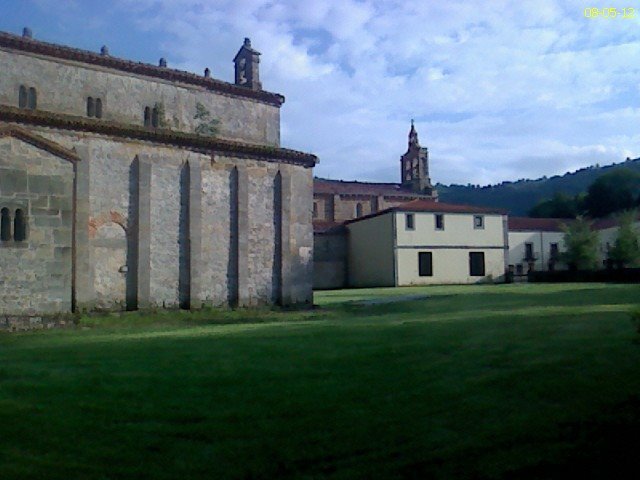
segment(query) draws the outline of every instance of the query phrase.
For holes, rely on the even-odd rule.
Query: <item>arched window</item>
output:
[[[37,92],[35,88],[31,87],[28,92],[28,108],[34,110],[37,108]]]
[[[151,122],[153,127],[157,128],[159,124],[159,112],[157,107],[154,107],[152,111],[152,120]]]
[[[26,220],[22,209],[17,209],[15,213],[14,226],[14,241],[22,241],[26,240]]]
[[[100,98],[96,98],[95,101],[95,117],[98,118],[102,118],[102,102]]]
[[[2,208],[0,212],[0,241],[11,241],[11,223],[10,212],[8,208]]]
[[[361,217],[363,214],[363,207],[361,203],[357,203],[356,206],[356,217]]]
[[[147,127],[151,126],[151,110],[149,107],[145,107],[144,112],[144,126]]]
[[[26,108],[27,106],[27,90],[25,86],[24,85],[20,85],[19,90],[19,108]]]
[[[95,116],[95,105],[94,100],[92,97],[88,97],[87,100],[87,117],[91,117]]]

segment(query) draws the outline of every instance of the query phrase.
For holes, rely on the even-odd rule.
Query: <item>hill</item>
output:
[[[572,196],[585,191],[593,181],[601,175],[622,168],[626,168],[640,172],[640,158],[605,166],[591,166],[559,176],[545,177],[533,180],[523,179],[514,182],[506,181],[499,184],[480,187],[472,185],[436,185],[441,201],[449,203],[459,203],[479,206],[496,207],[508,210],[511,215],[526,216],[531,208],[540,201],[551,198],[556,192],[562,192]]]

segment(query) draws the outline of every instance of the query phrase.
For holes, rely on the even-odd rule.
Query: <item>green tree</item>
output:
[[[529,212],[529,217],[540,218],[575,218],[579,213],[579,199],[576,197],[572,197],[561,192],[557,192],[551,199],[541,201],[532,208]]]
[[[621,268],[627,266],[636,266],[640,261],[640,245],[638,236],[638,232],[635,227],[634,223],[637,217],[637,213],[634,209],[623,213],[619,217],[619,227],[617,237],[613,246],[609,252],[609,259],[616,265]]]
[[[600,176],[589,186],[585,202],[586,211],[593,217],[603,217],[615,212],[632,208],[635,206],[638,193],[640,189],[640,174],[627,168],[621,168]]]
[[[598,232],[591,229],[591,223],[581,216],[578,216],[576,220],[567,225],[563,225],[565,250],[561,255],[561,260],[568,265],[570,269],[586,270],[596,268],[598,264],[598,254],[597,250],[599,242]]]

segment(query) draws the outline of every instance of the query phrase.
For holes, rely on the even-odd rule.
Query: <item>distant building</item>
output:
[[[508,253],[507,232],[507,218],[505,212],[494,209],[460,205],[445,204],[431,200],[416,200],[378,213],[345,222],[348,233],[348,284],[353,287],[400,286],[434,284],[458,284],[503,281]]]
[[[429,166],[428,149],[420,146],[416,130],[412,120],[409,134],[407,151],[400,159],[401,183],[381,183],[333,180],[318,178],[314,179],[313,219],[317,231],[331,225],[367,215],[417,199],[437,200],[437,192],[432,185],[429,175]]]
[[[526,275],[531,271],[550,271],[565,268],[560,259],[560,254],[564,249],[564,233],[561,226],[572,220],[548,218],[509,217],[508,222],[509,250],[508,269],[517,277]]]

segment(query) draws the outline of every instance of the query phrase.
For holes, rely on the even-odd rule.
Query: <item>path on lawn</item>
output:
[[[353,301],[354,304],[363,305],[373,305],[391,303],[407,301],[423,300],[429,298],[429,295],[419,294],[415,294],[411,295],[403,295],[384,297],[377,298],[364,300],[359,300]]]

